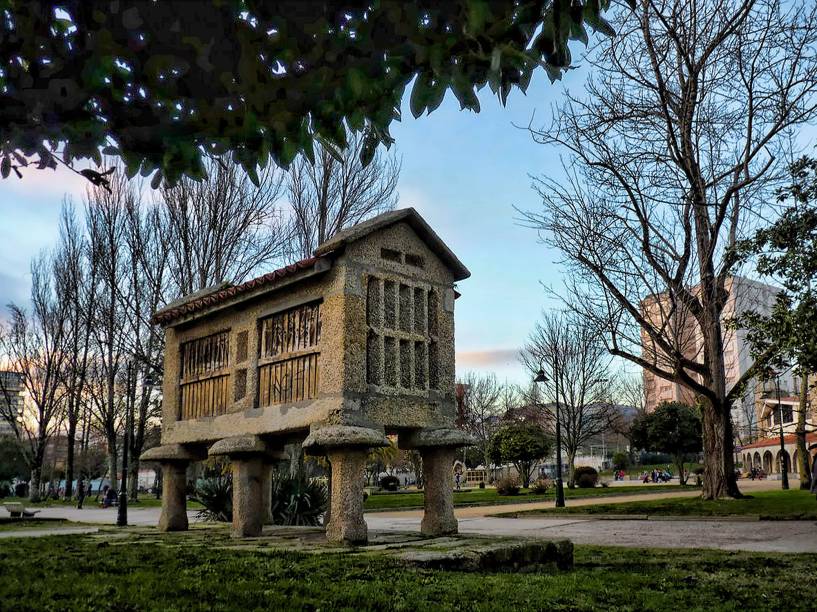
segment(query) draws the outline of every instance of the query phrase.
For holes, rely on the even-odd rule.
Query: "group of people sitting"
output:
[[[641,475],[641,481],[644,483],[668,483],[671,479],[673,475],[669,468],[663,469],[658,469],[656,468],[651,471],[644,471]]]
[[[766,474],[764,470],[759,467],[753,467],[748,471],[747,475],[751,480],[760,479],[766,478]]]

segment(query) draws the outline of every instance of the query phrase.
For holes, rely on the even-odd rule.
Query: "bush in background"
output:
[[[518,478],[511,476],[500,478],[496,484],[496,490],[498,495],[503,496],[514,496],[519,494],[520,488]]]
[[[615,470],[626,470],[629,466],[629,458],[627,453],[622,452],[618,452],[613,455],[612,460],[612,465]]]
[[[545,494],[551,488],[553,484],[551,480],[543,477],[536,480],[530,485],[530,489],[532,493],[539,495]]]
[[[588,466],[580,466],[575,468],[574,475],[575,482],[579,488],[594,488],[598,481],[598,473],[595,468]]]
[[[400,485],[399,478],[393,475],[386,475],[380,479],[379,484],[382,489],[388,491],[397,491]]]

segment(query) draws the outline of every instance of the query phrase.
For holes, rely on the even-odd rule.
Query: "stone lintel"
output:
[[[188,446],[180,444],[169,444],[155,447],[147,450],[140,455],[140,461],[156,461],[161,463],[198,461],[206,458],[206,454]]]
[[[272,449],[262,439],[255,435],[245,435],[226,438],[219,440],[210,447],[208,453],[211,456],[222,456],[235,457],[249,455],[260,455],[265,461],[274,461],[279,460],[285,457],[284,453],[278,449]]]
[[[343,448],[356,449],[363,449],[389,446],[390,442],[383,432],[367,427],[344,425],[328,425],[314,428],[303,443],[303,447],[310,455],[322,454],[328,449],[339,449]]]
[[[452,428],[434,428],[432,429],[423,429],[401,433],[398,437],[398,446],[402,449],[420,449],[438,447],[457,447],[470,446],[475,443],[473,437],[469,434],[461,430]]]

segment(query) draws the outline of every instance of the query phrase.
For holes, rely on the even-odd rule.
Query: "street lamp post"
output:
[[[555,418],[556,422],[555,426],[556,442],[556,507],[565,507],[565,502],[562,475],[561,440],[560,414],[558,392],[558,382],[556,379],[556,372],[554,368],[555,400]],[[541,367],[534,379],[534,382],[543,384],[549,381]]]
[[[786,459],[782,408],[779,383],[779,372],[775,378],[775,383],[778,408],[780,444],[781,450],[780,461],[781,465],[782,487],[783,490],[789,490],[788,473],[788,467]]]

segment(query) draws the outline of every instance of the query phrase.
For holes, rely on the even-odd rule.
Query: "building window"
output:
[[[230,335],[229,331],[224,331],[186,342],[181,345],[181,372],[180,376],[181,408],[179,416],[180,420],[217,416],[225,413],[229,400],[230,373],[228,369],[229,365],[229,345]]]
[[[367,285],[367,321],[368,325],[366,378],[369,384],[388,387],[424,391],[429,388],[438,388],[439,384],[437,340],[438,314],[440,301],[435,290],[412,284],[371,276]]]
[[[261,335],[261,348],[259,358],[259,407],[314,399],[318,392],[318,363],[321,328],[321,302],[315,302],[277,313],[260,321]]]

